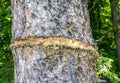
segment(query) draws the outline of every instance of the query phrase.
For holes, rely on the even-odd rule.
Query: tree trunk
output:
[[[112,21],[114,30],[114,34],[116,43],[117,51],[118,60],[119,70],[120,68],[120,18],[119,5],[118,6],[119,0],[110,0],[111,7]]]
[[[89,24],[89,17],[87,9],[87,5],[86,0],[11,0],[12,2],[12,13],[13,17],[12,32],[12,41],[11,46],[12,52],[14,56],[14,71],[15,83],[96,83],[97,81],[97,77],[95,67],[95,63],[98,56],[98,54],[96,50],[93,46],[94,46],[92,35]]]

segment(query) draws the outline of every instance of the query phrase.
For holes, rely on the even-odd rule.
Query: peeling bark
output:
[[[13,23],[12,26],[12,41],[11,48],[14,56],[15,66],[15,83],[96,83],[97,81],[97,77],[95,67],[95,63],[98,56],[98,53],[94,50],[90,50],[94,48],[94,44],[91,31],[89,24],[89,17],[87,9],[87,4],[86,0],[11,0],[12,6]],[[34,41],[34,45],[31,39],[30,41],[31,38],[39,38],[42,37],[47,39],[47,37],[49,41],[45,41],[41,43],[38,43],[39,39]],[[76,45],[86,45],[91,48],[87,49],[89,50],[83,49],[87,47],[80,48],[82,47],[78,46],[76,47],[78,48],[74,48],[75,43],[73,42],[83,42],[81,43]],[[70,39],[73,43],[66,42],[66,38]],[[51,40],[49,40],[49,37],[54,37],[51,42]],[[59,42],[59,44],[57,43],[55,42]],[[54,39],[55,37],[57,40]],[[26,42],[21,42],[24,41]]]

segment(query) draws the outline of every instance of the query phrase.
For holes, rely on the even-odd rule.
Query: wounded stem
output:
[[[28,46],[33,46],[37,45],[42,44],[46,47],[51,46],[49,45],[59,46],[63,46],[75,49],[82,49],[90,51],[93,51],[97,54],[95,55],[99,55],[96,49],[92,46],[87,44],[74,39],[70,39],[61,37],[32,37],[28,38],[19,38],[12,41],[10,47],[12,48],[13,47]]]

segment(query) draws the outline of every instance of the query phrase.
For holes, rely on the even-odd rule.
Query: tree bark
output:
[[[117,51],[118,60],[119,70],[120,68],[120,18],[119,5],[118,6],[119,0],[110,0],[111,8],[112,21],[114,30],[114,34],[115,38]]]
[[[14,65],[15,83],[96,83],[97,81],[97,77],[95,67],[95,63],[98,56],[98,54],[95,48],[94,49],[94,44],[91,31],[89,24],[89,17],[87,9],[87,1],[85,0],[11,0],[12,6],[12,13],[13,17],[12,26],[12,39],[11,46],[12,52],[14,56]]]

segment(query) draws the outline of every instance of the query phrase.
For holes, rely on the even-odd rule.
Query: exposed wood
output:
[[[33,46],[43,44],[45,48],[46,47],[47,47],[51,45],[56,46],[62,46],[74,49],[81,49],[94,51],[96,54],[97,57],[99,55],[96,49],[93,47],[85,43],[72,39],[65,38],[61,37],[46,37],[48,38],[42,37],[31,37],[29,38],[20,38],[19,40],[19,38],[12,41],[11,45],[10,46],[11,48],[14,47],[29,46]]]

